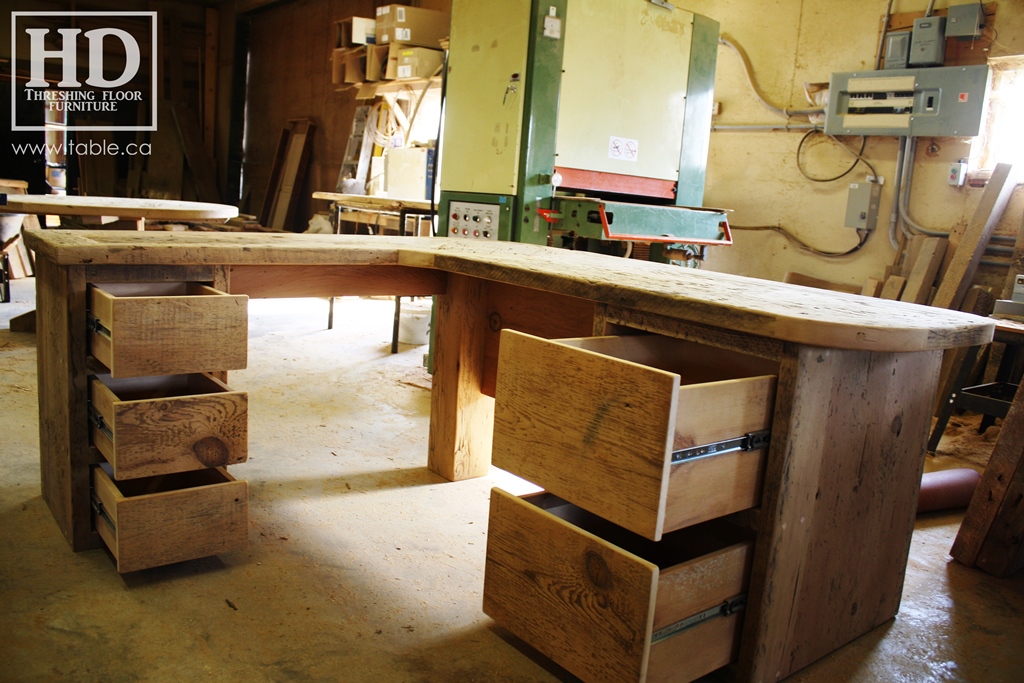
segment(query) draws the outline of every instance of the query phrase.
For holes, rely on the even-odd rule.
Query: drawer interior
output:
[[[192,282],[121,282],[117,283],[94,283],[94,287],[112,296],[120,298],[184,296],[225,295],[221,291],[200,283]]]
[[[719,519],[713,520],[664,534],[661,541],[653,541],[621,527],[547,492],[523,496],[523,500],[656,566],[663,570],[695,560],[739,543],[752,543],[754,538],[753,532],[730,522]]]
[[[224,470],[217,468],[202,469],[127,480],[114,480],[111,466],[107,463],[99,465],[122,496],[127,499],[155,494],[173,492],[200,487],[235,482],[234,478]]]
[[[225,385],[206,374],[195,374],[152,376],[125,378],[113,378],[108,374],[94,376],[110,389],[116,399],[123,402],[199,395],[225,392],[231,390]]]
[[[779,366],[777,362],[689,341],[658,335],[639,335],[613,336],[566,339],[556,340],[566,345],[677,374],[681,377],[681,385],[704,383],[764,375],[777,375]]]

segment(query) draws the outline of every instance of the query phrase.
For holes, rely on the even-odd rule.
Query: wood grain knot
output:
[[[586,575],[590,582],[597,588],[603,590],[611,590],[613,582],[611,571],[603,557],[593,551],[586,551],[584,558]]]
[[[206,467],[217,467],[227,465],[230,453],[228,447],[217,437],[210,436],[202,439],[193,444],[193,450],[198,460]]]
[[[502,329],[503,325],[503,321],[501,315],[496,312],[492,312],[488,317],[488,323],[489,329],[493,332],[498,332]]]
[[[891,433],[898,437],[901,433],[902,429],[902,416],[898,414],[894,418],[892,422],[890,427]]]

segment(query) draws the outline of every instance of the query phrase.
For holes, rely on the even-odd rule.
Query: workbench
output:
[[[312,194],[314,199],[330,201],[332,206],[332,224],[336,234],[344,233],[341,224],[344,220],[374,226],[380,235],[389,233],[399,235],[430,236],[430,225],[424,231],[421,227],[421,220],[430,220],[436,209],[429,200],[370,196],[319,191]],[[410,217],[416,218],[416,226],[410,231],[407,224]],[[397,224],[392,227],[388,219],[392,219]]]
[[[479,243],[455,239],[318,235],[40,231],[27,234],[28,246],[36,251],[41,465],[43,495],[73,551],[101,547],[90,505],[90,468],[103,459],[90,444],[88,378],[105,370],[88,349],[87,298],[91,283],[186,281],[205,284],[236,297],[326,297],[350,295],[437,296],[435,360],[427,458],[429,469],[450,481],[482,476],[490,466],[496,370],[501,330],[514,330],[545,339],[646,332],[769,361],[778,371],[760,505],[730,516],[755,535],[737,667],[740,681],[780,680],[893,617],[899,608],[933,403],[943,350],[987,343],[993,336],[993,321],[962,313],[640,261],[512,243]]]

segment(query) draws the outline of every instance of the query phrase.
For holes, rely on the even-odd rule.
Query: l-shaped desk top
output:
[[[988,319],[959,312],[701,270],[516,243],[482,243],[456,239],[335,235],[223,233],[186,233],[46,230],[26,232],[27,246],[57,265],[324,265],[394,265],[441,270],[576,297],[767,338],[824,347],[887,352],[907,352],[975,345],[990,342],[995,324]]]
[[[673,266],[515,243],[482,243],[456,239],[292,234],[27,231],[28,246],[36,250],[40,368],[40,445],[44,498],[73,549],[84,550],[102,545],[91,520],[90,475],[98,460],[89,445],[87,376],[93,371],[86,344],[86,289],[93,282],[196,279],[249,296],[337,296],[353,294],[437,294],[428,468],[450,481],[483,475],[489,470],[495,405],[485,392],[495,370],[502,328],[551,338],[616,334],[623,326],[769,358],[779,363],[770,448],[765,465],[760,505],[742,523],[756,532],[738,664],[739,680],[779,680],[891,618],[899,608],[936,385],[944,349],[986,343],[993,338],[994,321],[958,312]]]

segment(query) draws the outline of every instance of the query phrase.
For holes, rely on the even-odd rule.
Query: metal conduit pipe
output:
[[[949,237],[949,231],[941,231],[925,228],[916,223],[909,214],[909,197],[911,192],[914,160],[916,155],[916,139],[908,136],[906,144],[906,151],[904,157],[904,165],[902,183],[903,188],[899,203],[900,216],[904,224],[904,233],[910,236],[906,229],[907,226],[924,235],[936,237]]]
[[[909,151],[904,154],[903,162],[905,166],[903,173],[898,172],[897,181],[902,177],[902,191],[898,199],[899,211],[901,219],[914,230],[928,236],[939,237],[949,237],[950,231],[930,230],[919,225],[909,216],[909,197],[913,172],[912,168],[914,155],[916,150],[916,140],[907,137]],[[1016,244],[1016,237],[1008,235],[992,235],[989,241],[1004,244]],[[1006,249],[1005,253],[1012,253],[1013,249]],[[988,248],[995,250],[994,245]],[[904,228],[905,234],[910,235]],[[899,168],[899,160],[896,167]]]
[[[905,161],[903,138],[900,138],[898,145],[898,153],[896,161],[893,200],[890,217],[890,222],[888,234],[890,243],[897,252],[899,251],[899,245],[896,233],[899,223],[899,204],[901,192],[903,168]]]

